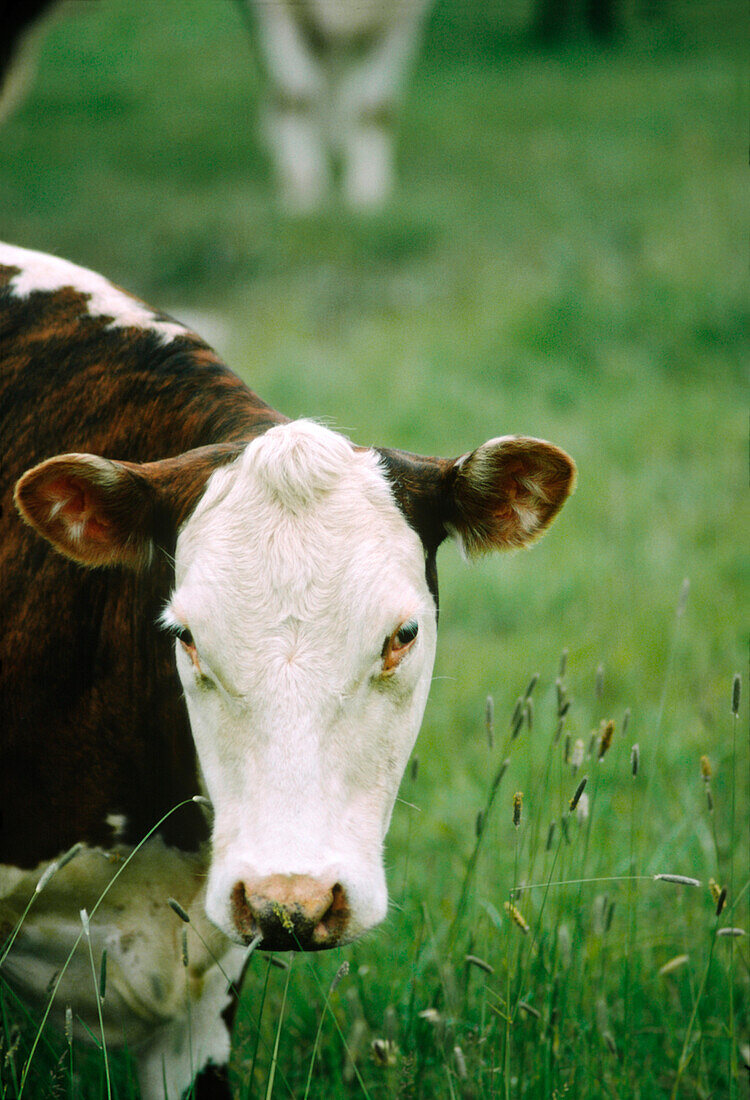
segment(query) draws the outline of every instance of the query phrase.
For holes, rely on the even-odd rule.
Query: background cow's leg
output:
[[[151,1043],[136,1053],[142,1100],[163,1100],[166,1079],[168,1097],[181,1097],[196,1078],[196,1098],[203,1100],[227,1100],[230,1096],[227,1073],[230,1049],[231,1014],[227,1020],[225,1013],[232,1008],[234,997],[227,990],[227,975],[238,981],[245,952],[237,947],[222,958],[222,969],[214,965],[202,978],[200,995],[191,997],[189,1011],[159,1029]]]
[[[401,15],[398,24],[386,30],[364,56],[352,62],[338,79],[334,101],[331,133],[338,134],[342,161],[344,198],[354,208],[376,207],[384,202],[392,192],[395,178],[393,117],[405,75],[418,43],[424,5],[420,3]]]
[[[281,202],[292,212],[312,211],[323,202],[330,188],[331,172],[324,131],[322,102],[325,96],[326,84],[322,67],[315,57],[291,11],[285,3],[268,3],[264,0],[255,0],[254,6],[263,61],[270,85],[269,103],[265,113],[265,129],[281,187]]]

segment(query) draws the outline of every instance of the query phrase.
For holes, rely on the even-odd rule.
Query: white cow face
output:
[[[355,937],[384,918],[388,902],[381,852],[398,787],[421,721],[433,667],[437,624],[435,551],[447,533],[457,537],[468,554],[529,544],[549,525],[573,486],[574,466],[565,453],[542,441],[511,437],[491,441],[457,460],[425,459],[397,452],[355,449],[345,438],[314,423],[300,421],[278,425],[247,444],[205,449],[141,467],[88,455],[61,455],[26,473],[17,486],[16,500],[24,517],[62,552],[87,565],[120,564],[147,570],[172,516],[175,580],[162,623],[176,634],[176,660],[205,787],[214,809],[213,848],[207,891],[207,914],[228,936],[245,943],[259,936],[267,949],[331,947]]]
[[[424,546],[396,504],[375,453],[354,450],[344,438],[314,424],[299,422],[273,429],[250,445],[235,462],[213,473],[202,499],[177,539],[175,590],[163,620],[177,632],[177,664],[207,791],[214,807],[213,856],[207,895],[207,914],[229,935],[250,937],[259,929],[263,900],[302,885],[315,899],[294,895],[291,904],[304,910],[335,896],[340,908],[311,928],[315,947],[356,935],[384,918],[387,900],[381,850],[400,780],[419,728],[427,696],[435,652],[436,606],[426,582]]]

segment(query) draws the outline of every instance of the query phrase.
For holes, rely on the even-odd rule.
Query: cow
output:
[[[250,34],[266,77],[262,126],[279,181],[281,206],[294,215],[319,209],[329,196],[339,165],[344,202],[359,210],[379,207],[389,198],[394,186],[394,115],[418,42],[429,0],[237,0],[242,14],[251,23]],[[0,42],[0,120],[9,115],[24,94],[46,26],[44,18],[57,4],[57,0],[0,0],[0,20],[6,33]]]
[[[565,452],[548,442],[521,436],[499,436],[456,458],[424,457],[388,447],[362,446],[312,420],[289,419],[256,396],[195,333],[93,272],[51,256],[4,244],[0,249],[0,437],[3,441],[0,534],[0,942],[14,936],[2,973],[39,1018],[53,989],[52,1020],[62,1026],[68,1005],[78,1038],[99,1034],[99,1007],[107,1046],[125,1042],[136,1058],[143,1100],[180,1096],[202,1066],[218,1081],[229,1053],[227,976],[236,980],[249,949],[316,951],[349,943],[384,919],[388,903],[382,849],[400,780],[421,723],[433,667],[438,615],[437,549],[448,536],[469,555],[530,545],[549,526],[573,487],[576,467]],[[99,1006],[85,938],[67,960],[82,932],[81,909],[95,960],[107,951],[106,998]],[[182,956],[182,930],[188,931],[188,964]]]
[[[379,207],[390,197],[394,184],[394,114],[418,44],[429,0],[278,0],[239,0],[253,10],[261,64],[267,75],[266,107],[263,127],[280,183],[282,202],[291,213],[303,213],[320,207],[330,193],[337,164],[340,168],[342,196],[350,207],[361,210]]]

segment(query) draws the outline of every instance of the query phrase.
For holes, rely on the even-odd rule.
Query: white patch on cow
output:
[[[118,838],[123,835],[127,824],[127,819],[126,815],[117,813],[111,813],[106,816],[105,822],[112,829],[114,838]]]
[[[178,643],[176,655],[202,771],[214,809],[213,856],[207,891],[207,914],[229,935],[238,935],[231,922],[230,895],[235,885],[273,875],[306,875],[344,888],[351,913],[346,935],[356,936],[384,918],[388,901],[381,852],[398,786],[418,731],[430,683],[436,636],[436,607],[426,584],[424,547],[395,503],[375,453],[355,450],[345,438],[314,423],[299,421],[273,428],[249,445],[236,461],[212,474],[202,500],[179,534],[176,552],[176,589],[166,619],[189,627],[197,649],[197,664]],[[406,619],[419,622],[418,639],[392,675],[382,676],[383,643]]]
[[[137,328],[155,332],[165,346],[175,337],[185,335],[187,330],[179,323],[160,320],[147,306],[114,285],[101,275],[57,257],[6,244],[0,244],[0,265],[20,268],[19,273],[10,280],[9,289],[16,297],[25,298],[35,292],[54,292],[70,287],[87,297],[87,311],[93,317],[109,317],[109,328]]]

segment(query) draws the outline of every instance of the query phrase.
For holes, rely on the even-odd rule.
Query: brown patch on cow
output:
[[[212,471],[238,454],[247,441],[287,419],[265,404],[225,367],[209,347],[188,332],[164,345],[157,331],[115,328],[87,312],[85,296],[69,288],[20,298],[0,288],[0,434],[4,444],[0,477],[0,725],[0,862],[30,869],[81,840],[106,847],[112,839],[106,816],[115,810],[128,818],[123,843],[137,843],[165,814],[200,790],[193,741],[174,663],[173,642],[156,624],[174,582],[172,560],[176,531],[195,506]],[[150,520],[157,550],[149,570],[88,570],[66,559],[22,521],[13,503],[14,486],[26,471],[55,456],[72,452],[92,454],[140,468],[153,494]],[[206,820],[199,806],[190,803],[171,815],[159,830],[166,842],[193,851],[207,838]],[[16,268],[0,268],[0,277],[17,274]]]
[[[530,545],[546,531],[574,487],[576,474],[575,464],[564,451],[545,441],[524,437],[510,437],[478,449],[454,465],[448,476],[446,489],[449,502],[446,512],[447,527],[458,533],[468,554],[474,555],[494,550],[514,549]]]
[[[408,521],[421,537],[428,559],[449,534],[458,534],[470,555],[494,549],[510,549],[529,544],[545,532],[574,486],[576,471],[572,459],[563,451],[548,442],[527,437],[508,437],[489,443],[457,459],[430,458],[388,449],[378,449],[396,500]]]

